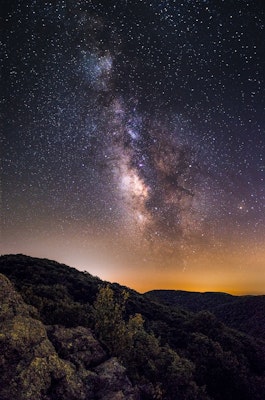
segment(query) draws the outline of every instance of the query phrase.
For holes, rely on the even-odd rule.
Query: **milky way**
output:
[[[4,83],[2,93],[3,114],[2,193],[3,240],[2,253],[20,252],[52,258],[86,269],[103,277],[118,280],[142,289],[136,277],[155,275],[153,286],[238,290],[249,292],[261,291],[264,281],[255,287],[265,266],[265,237],[264,156],[265,152],[264,61],[264,5],[259,1],[124,1],[70,1],[11,1],[4,6],[2,52]],[[242,274],[242,281],[238,288],[233,286]],[[207,277],[200,283],[200,275]],[[180,273],[186,274],[181,282]]]

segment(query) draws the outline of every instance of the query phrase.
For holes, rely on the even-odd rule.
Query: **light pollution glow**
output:
[[[61,236],[55,239],[45,238],[32,238],[28,240],[11,243],[6,247],[8,253],[22,253],[36,257],[53,259],[57,261],[76,268],[82,271],[86,271],[106,281],[117,282],[140,292],[144,292],[154,289],[170,289],[203,292],[210,291],[225,292],[236,295],[251,294],[264,294],[265,282],[264,270],[265,254],[264,247],[256,245],[254,251],[246,246],[240,250],[229,245],[226,249],[214,249],[207,251],[201,249],[201,253],[190,255],[181,265],[177,265],[177,260],[171,265],[166,262],[166,266],[154,262],[151,264],[146,260],[141,264],[138,259],[133,261],[133,254],[127,254],[120,249],[118,257],[114,255],[111,246],[102,243],[91,242],[87,248],[81,245],[79,240],[72,237],[62,239]]]
[[[16,7],[10,2],[5,2],[3,61],[4,81],[3,89],[4,121],[2,176],[2,233],[1,254],[18,253],[52,259],[133,288],[141,292],[152,289],[177,289],[199,291],[223,291],[235,294],[259,294],[265,292],[265,183],[264,62],[264,9],[259,2],[234,2],[232,16],[229,2],[203,2],[143,1],[109,2],[77,0],[58,8],[50,2],[34,2]]]

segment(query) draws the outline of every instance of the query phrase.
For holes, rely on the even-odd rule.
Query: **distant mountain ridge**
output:
[[[193,312],[198,312],[205,309],[209,310],[211,308],[234,301],[235,296],[222,292],[194,292],[179,290],[165,290],[159,289],[157,290],[153,290],[145,293],[145,295],[149,295],[153,296],[162,300],[170,305],[178,305],[189,310]]]
[[[216,317],[227,325],[235,329],[240,330],[250,335],[265,339],[265,295],[256,295],[234,296],[233,295],[221,292],[206,292],[202,293],[198,292],[191,292],[179,290],[155,290],[144,293],[146,297],[163,303],[169,306],[176,306],[194,312],[198,312],[206,310],[212,312]]]

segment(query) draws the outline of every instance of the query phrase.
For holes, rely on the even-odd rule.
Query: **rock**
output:
[[[1,286],[0,295],[0,323],[19,314],[19,315],[27,317],[29,316],[29,308],[25,305],[20,296],[13,288],[11,283],[4,275],[0,274],[0,288]]]
[[[42,322],[32,316],[32,309],[25,304],[22,298],[14,289],[12,285],[6,277],[0,274],[0,400],[7,400],[107,400],[139,400],[138,390],[134,388],[126,375],[126,369],[114,358],[106,360],[106,354],[90,329],[84,327],[66,328],[58,325],[45,327]]]
[[[85,383],[87,395],[94,399],[115,400],[125,399],[132,400],[139,399],[137,390],[134,388],[126,375],[126,370],[119,362],[116,358],[107,359],[106,353],[94,336],[91,330],[85,327],[67,328],[55,325],[48,327],[48,335],[50,339],[61,358],[71,362],[76,366],[78,373],[82,375],[82,379]]]
[[[71,328],[67,328],[60,326],[52,326],[48,328],[48,335],[56,350],[60,357],[71,362],[79,369],[81,368],[90,369],[95,366],[106,360],[107,356],[105,351],[104,351],[99,343],[95,338],[89,328],[81,327]]]
[[[116,358],[112,358],[95,368],[95,372],[99,375],[100,387],[97,393],[98,399],[111,400],[136,400],[140,398],[139,394],[137,389],[133,387],[130,381],[126,375],[126,369],[120,364]]]
[[[0,274],[0,305],[0,366],[1,370],[0,379],[0,400],[7,400],[13,399],[20,400],[44,400],[56,398],[57,389],[64,394],[59,398],[62,400],[87,399],[85,386],[76,374],[74,366],[59,358],[52,344],[48,339],[44,325],[39,321],[30,317],[29,310],[18,293],[14,289],[6,277]]]

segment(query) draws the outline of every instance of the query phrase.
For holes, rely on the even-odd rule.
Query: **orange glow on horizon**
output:
[[[200,272],[197,276],[190,277],[190,274],[182,273],[175,274],[172,276],[165,276],[161,273],[154,277],[143,276],[143,277],[138,276],[137,278],[133,277],[120,277],[120,279],[115,279],[110,281],[115,282],[133,289],[141,293],[144,293],[151,290],[180,290],[194,292],[222,292],[234,295],[265,295],[264,282],[260,282],[259,286],[255,280],[252,285],[247,276],[239,280],[236,276],[232,277],[228,275],[220,281],[215,277],[202,277]]]
[[[79,240],[71,238],[71,247],[67,242],[46,238],[39,240],[21,241],[20,247],[15,243],[7,248],[6,254],[14,254],[21,253],[35,257],[46,258],[60,262],[75,268],[81,271],[85,270],[91,274],[109,282],[115,282],[133,289],[141,293],[151,290],[160,289],[181,290],[201,292],[224,292],[236,295],[244,295],[248,294],[257,295],[265,294],[265,250],[262,244],[258,246],[250,243],[244,247],[234,243],[218,249],[212,248],[202,249],[196,253],[187,255],[184,262],[176,258],[164,264],[159,257],[155,260],[144,260],[144,254],[138,253],[130,254],[123,244],[118,245],[121,257],[117,257],[115,252],[107,242],[91,242],[85,246],[81,246]]]

